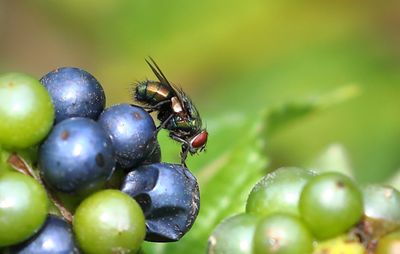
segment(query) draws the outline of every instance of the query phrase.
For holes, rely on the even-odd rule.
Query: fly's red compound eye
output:
[[[191,143],[191,145],[195,148],[200,148],[204,146],[207,143],[208,133],[206,130],[203,130],[201,133],[194,137],[194,138]]]

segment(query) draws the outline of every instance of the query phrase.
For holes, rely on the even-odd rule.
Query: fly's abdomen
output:
[[[155,81],[142,81],[144,82],[139,82],[136,86],[135,92],[135,96],[136,100],[150,105],[155,105],[160,102],[162,101],[171,99],[173,96],[173,91],[168,87],[159,82]]]

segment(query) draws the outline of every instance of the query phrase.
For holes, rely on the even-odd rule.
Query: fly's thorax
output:
[[[194,104],[188,96],[182,92],[181,97],[183,101],[182,102],[186,112],[188,113],[191,118],[195,119],[200,118],[200,115],[197,109]]]
[[[186,136],[192,136],[197,133],[201,132],[201,125],[199,125],[199,119],[194,119],[188,118],[184,115],[185,116],[182,116],[178,114],[174,114],[173,116],[167,125],[167,129],[174,131],[178,131],[182,133],[186,134]]]
[[[174,91],[169,87],[157,81],[142,81],[144,82],[139,82],[136,87],[135,96],[138,101],[151,105],[155,105],[159,103],[160,102],[171,99],[173,97]]]
[[[167,127],[168,129],[176,131],[181,131],[184,133],[189,133],[192,127],[190,123],[191,122],[184,118],[183,118],[180,116],[175,114],[171,119],[168,124]]]

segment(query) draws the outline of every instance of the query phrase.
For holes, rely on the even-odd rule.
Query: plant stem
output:
[[[70,223],[72,223],[73,217],[72,213],[65,207],[63,205],[56,195],[52,194],[54,193],[49,190],[50,189],[41,178],[40,176],[36,174],[32,168],[29,165],[22,157],[15,153],[11,153],[7,161],[15,170],[19,172],[29,176],[33,178],[42,185],[45,189],[49,197],[64,218],[64,219]]]

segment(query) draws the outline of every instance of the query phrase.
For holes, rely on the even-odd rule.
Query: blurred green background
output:
[[[210,144],[208,148],[212,152],[212,141],[215,137],[212,131],[213,120],[223,117],[240,121],[240,116],[257,115],[262,109],[289,101],[295,101],[325,93],[345,85],[354,84],[360,87],[360,95],[327,111],[290,126],[267,140],[267,151],[271,161],[268,167],[273,168],[284,165],[306,166],[323,150],[332,143],[340,143],[347,151],[352,165],[356,171],[356,177],[363,182],[385,181],[400,165],[400,28],[400,1],[271,1],[251,0],[247,1],[127,0],[78,0],[58,1],[50,0],[22,1],[0,0],[0,72],[19,71],[29,73],[39,78],[52,69],[62,66],[78,66],[92,73],[105,88],[109,105],[120,102],[129,102],[131,86],[135,81],[155,78],[143,60],[148,56],[154,57],[171,81],[179,85],[192,97],[210,130]],[[244,132],[237,132],[232,138],[239,138]],[[224,129],[232,128],[228,120]]]
[[[15,71],[29,73],[38,78],[57,67],[66,66],[81,67],[94,75],[105,88],[109,105],[121,102],[130,102],[132,86],[136,81],[155,78],[143,60],[148,56],[154,57],[169,79],[187,92],[196,104],[210,133],[207,153],[189,158],[188,165],[199,179],[202,201],[200,214],[192,230],[179,243],[163,245],[145,244],[145,253],[204,253],[208,236],[212,230],[224,217],[242,211],[247,194],[263,172],[282,166],[308,167],[317,165],[354,168],[356,178],[362,183],[387,181],[400,166],[400,1],[292,1],[250,0],[246,1],[128,0],[48,0],[24,1],[0,0],[0,72]],[[164,161],[178,161],[179,145],[169,141],[164,132],[160,138]],[[326,105],[349,92],[353,94],[357,90],[358,96],[335,105],[326,110],[294,122],[291,120]],[[254,131],[260,121],[264,127],[275,128],[274,135]],[[272,115],[260,113],[272,109]],[[319,157],[326,150],[328,157]],[[350,84],[350,89],[339,89]]]

